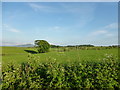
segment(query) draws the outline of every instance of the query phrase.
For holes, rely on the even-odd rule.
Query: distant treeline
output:
[[[55,48],[64,47],[114,47],[112,48],[116,47],[120,47],[117,45],[105,46],[96,46],[88,44],[89,45],[69,45],[65,46],[55,45],[51,45],[51,48]]]

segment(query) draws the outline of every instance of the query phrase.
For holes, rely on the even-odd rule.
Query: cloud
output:
[[[118,28],[118,24],[116,23],[112,23],[104,27],[106,29],[117,29]]]
[[[92,32],[91,36],[92,35],[94,36],[99,35],[109,33],[105,30],[97,30],[99,31]]]
[[[46,8],[46,7],[35,4],[31,3],[28,5],[36,11],[40,10],[41,9]]]
[[[56,26],[55,26],[54,25],[53,30],[58,30],[62,27]]]
[[[47,8],[45,6],[41,6],[36,4],[31,3],[29,4],[32,8],[36,9],[40,9]]]
[[[63,5],[67,12],[74,14],[76,20],[75,24],[72,25],[76,27],[82,28],[86,27],[90,22],[94,20],[95,16],[93,15],[95,15],[95,11],[97,6],[93,3],[85,3],[81,4],[72,4],[74,5],[70,4],[66,5],[65,4]]]
[[[65,4],[67,3],[61,3],[60,5],[64,10],[65,11],[72,13],[78,13],[82,14],[91,13],[93,10],[94,12],[94,10],[96,7],[97,6],[93,3],[82,3],[84,4],[80,3],[71,3]],[[87,11],[88,11],[88,12],[87,13]]]
[[[17,32],[15,33],[20,32],[19,30],[12,28],[11,28],[10,31],[13,32]]]
[[[10,31],[10,32],[19,33],[21,31],[19,30],[14,28],[7,25],[8,24],[3,24],[3,30]]]
[[[54,9],[53,11],[54,8],[44,5],[32,3],[29,3],[29,5],[34,11],[38,11],[51,12],[52,11],[53,13]]]
[[[116,30],[117,32],[118,24],[116,23],[112,23],[110,24],[109,24],[101,28],[101,31],[100,29],[96,30],[91,33],[90,34],[89,36],[93,37],[101,35],[108,37],[112,37],[116,35],[117,34]]]
[[[114,34],[108,33],[105,35],[109,37],[114,36]]]
[[[7,46],[20,45],[28,44],[30,43],[19,42],[15,41],[11,41],[5,40],[6,41],[2,41],[2,44],[1,42],[0,46]]]
[[[115,36],[115,33],[112,33],[107,30],[97,30],[93,32],[88,36],[92,37],[96,37],[102,35],[100,36],[104,37],[102,36],[109,37]]]
[[[4,46],[7,45],[5,46],[10,45],[17,45],[18,43],[7,41],[2,41],[2,45]]]
[[[66,30],[68,30],[68,28],[66,27],[56,26],[52,26],[54,27],[50,27],[47,29],[54,32],[55,31],[62,32]]]
[[[81,14],[92,13],[90,12],[94,11],[95,7],[95,4],[87,4],[83,5],[79,3],[66,3],[68,4],[64,3],[59,3],[55,4],[58,6],[55,6],[51,4],[47,5],[47,4],[33,3],[28,3],[29,6],[35,11],[51,12],[62,13],[77,13]]]
[[[85,24],[89,24],[94,18],[95,11],[97,6],[95,5],[97,4],[91,3],[83,3],[85,4],[77,3],[56,3],[56,5],[41,3],[28,3],[29,8],[30,7],[36,12],[52,13],[57,13],[64,14],[64,15],[68,14],[73,16],[72,19],[73,17],[76,21],[74,24],[74,21],[72,26],[77,27],[83,27],[87,25]],[[64,22],[65,21],[66,23],[66,19],[68,22],[69,15],[68,17],[63,20],[60,20]],[[71,19],[71,18],[69,19],[70,21]],[[62,17],[64,16],[59,16]],[[71,22],[70,24],[72,24]]]

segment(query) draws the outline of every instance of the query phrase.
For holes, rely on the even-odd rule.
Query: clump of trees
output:
[[[55,45],[51,45],[51,48],[58,48],[63,46]]]
[[[37,49],[39,53],[44,53],[49,51],[50,45],[47,41],[43,40],[35,40],[35,46]]]

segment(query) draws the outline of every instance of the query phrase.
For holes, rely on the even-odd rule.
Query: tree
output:
[[[43,40],[35,40],[35,46],[37,49],[39,53],[44,53],[49,51],[50,45],[47,41]]]

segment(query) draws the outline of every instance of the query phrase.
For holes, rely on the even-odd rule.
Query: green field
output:
[[[103,59],[107,53],[108,55],[110,54],[114,55],[116,58],[118,55],[118,49],[116,48],[111,49],[95,50],[83,50],[77,49],[79,50],[74,49],[69,51],[62,52],[58,52],[57,49],[58,48],[54,48],[50,49],[51,50],[47,53],[42,53],[38,54],[35,52],[37,52],[35,48],[19,47],[3,47],[2,50],[2,64],[4,65],[10,62],[15,62],[13,63],[19,64],[23,62],[27,62],[28,60],[28,56],[31,55],[29,56],[34,56],[38,59],[39,59],[40,62],[46,62],[46,61],[48,62],[54,60],[58,61],[56,62],[64,63],[69,62],[80,61],[80,62],[85,61],[89,61],[96,62],[101,60],[99,59]]]

